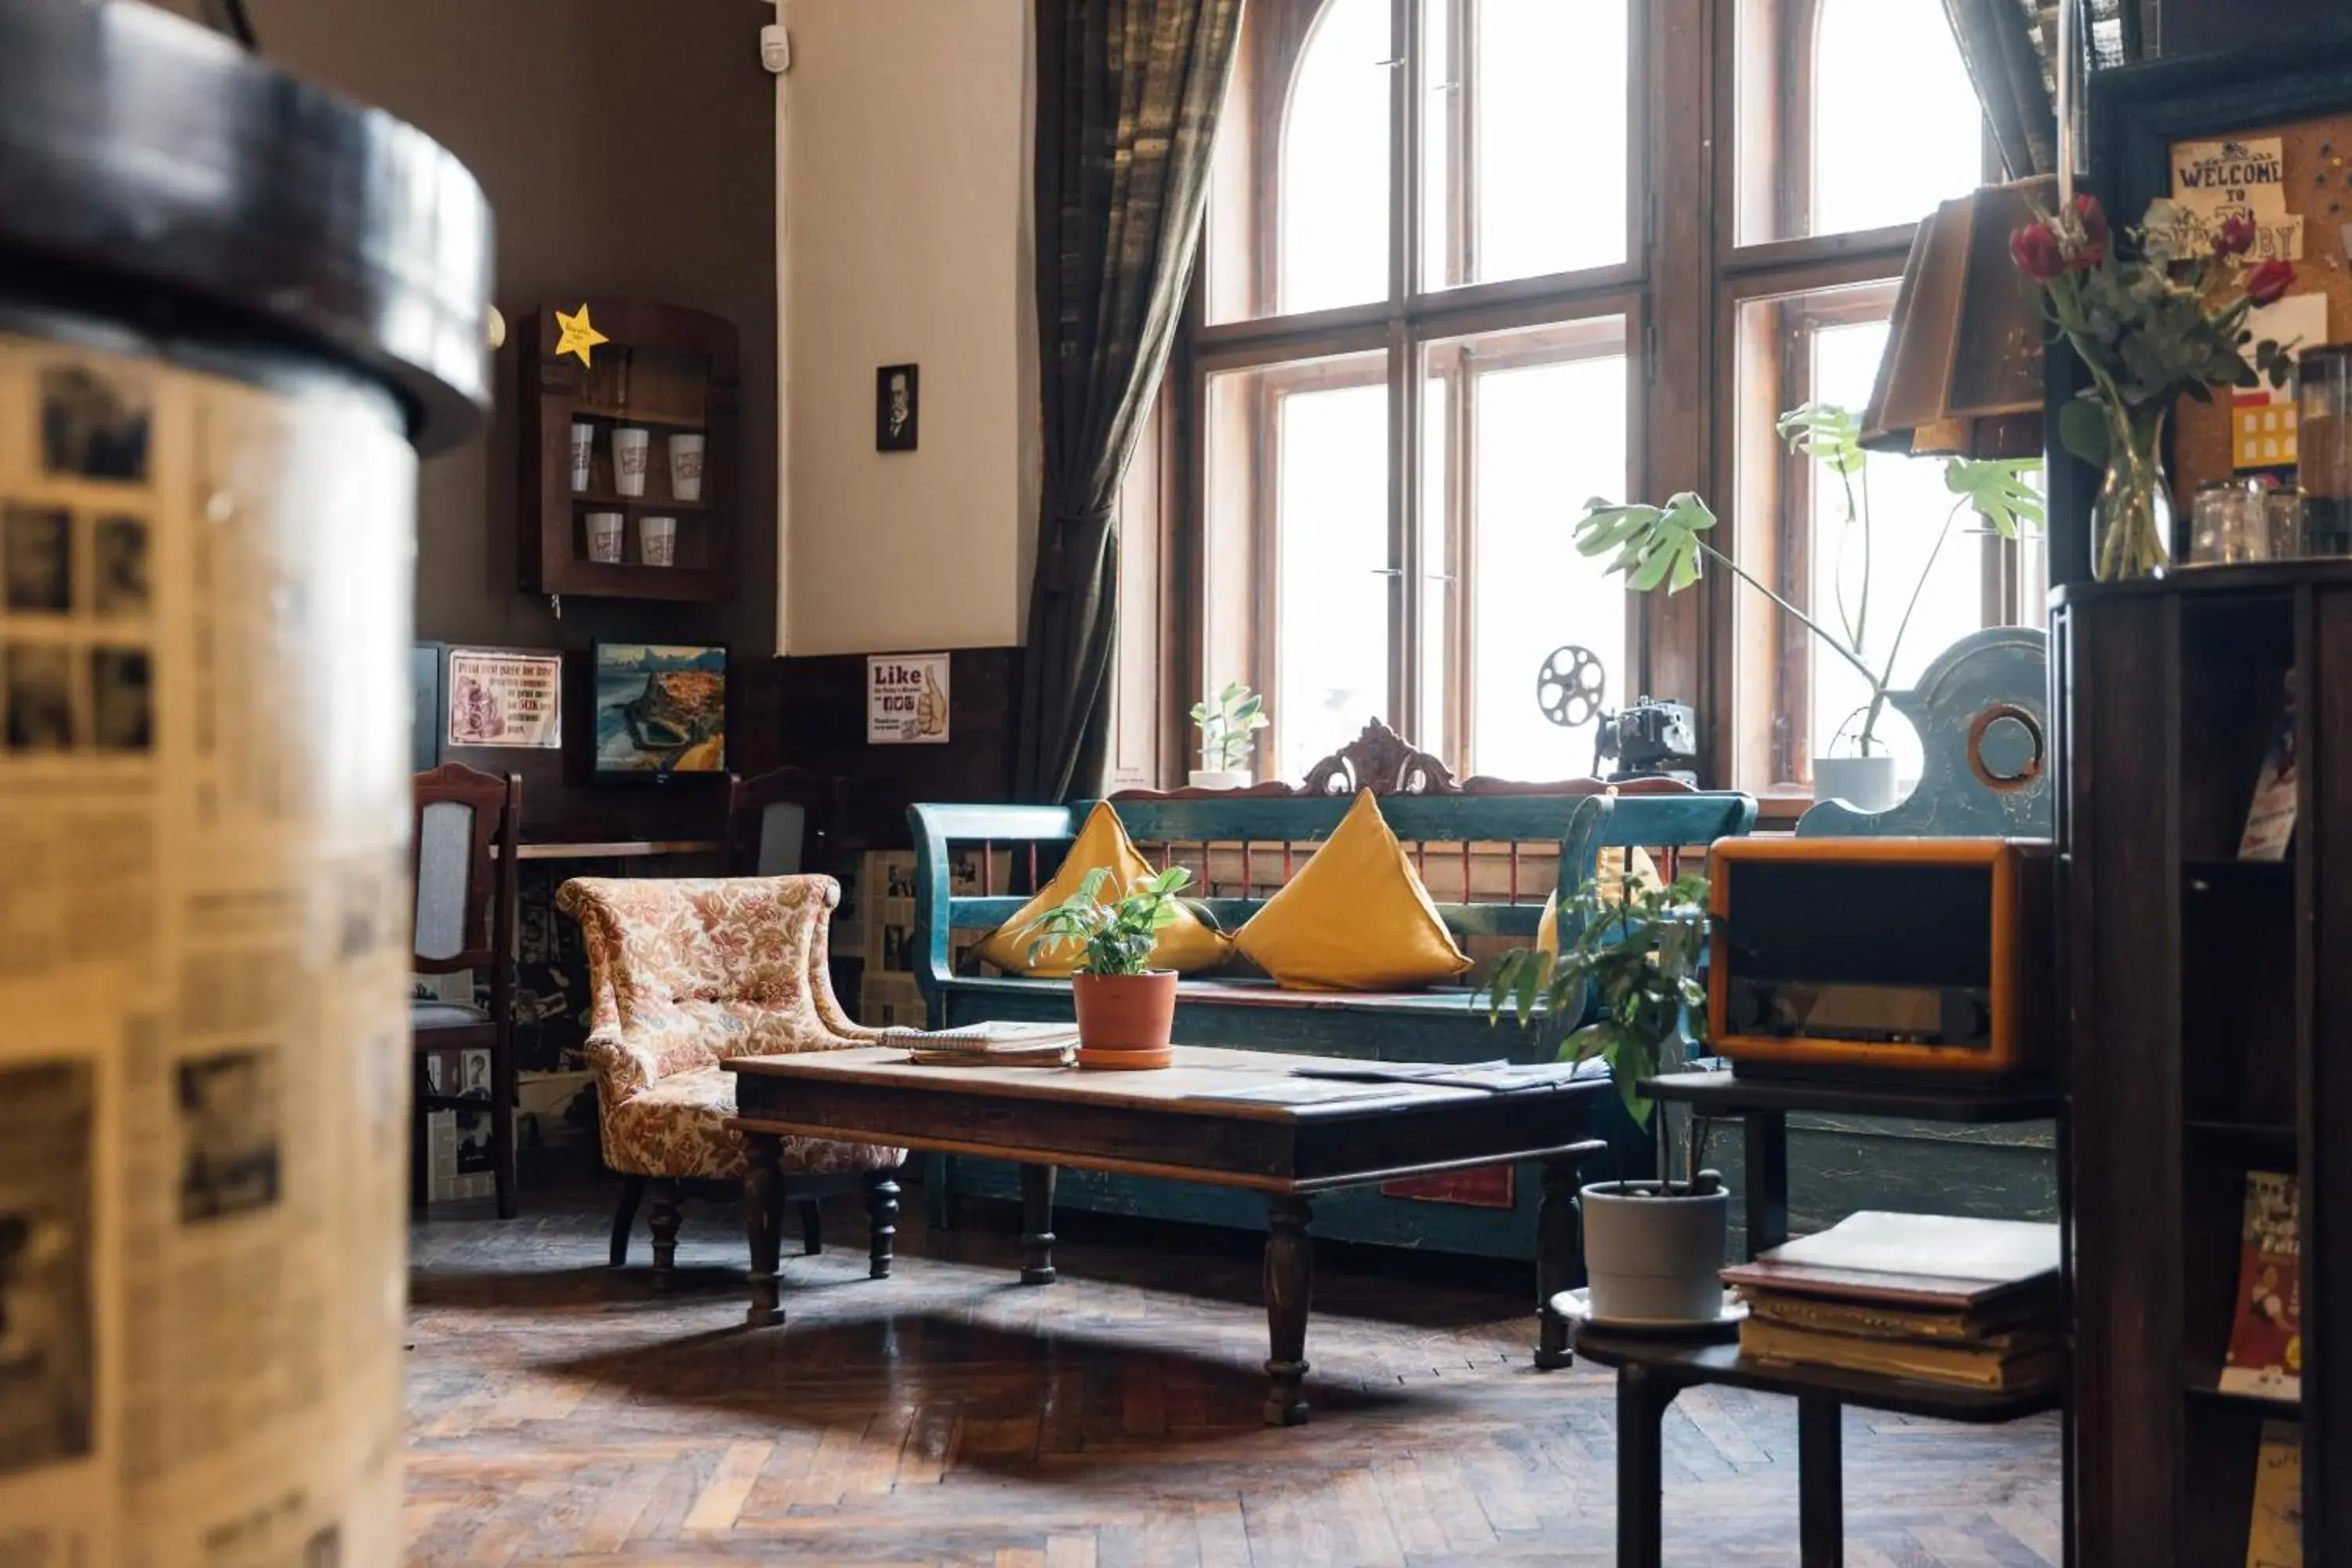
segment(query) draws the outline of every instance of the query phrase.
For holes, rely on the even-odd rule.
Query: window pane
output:
[[[1248,7],[1234,75],[1220,124],[1212,174],[1203,259],[1208,321],[1220,322],[1381,300],[1389,295],[1390,141],[1398,49],[1391,44],[1389,0],[1307,0]]]
[[[1432,111],[1454,114],[1473,154],[1464,158],[1460,137],[1449,143],[1451,178],[1431,170],[1425,222],[1451,235],[1455,251],[1444,274],[1430,273],[1428,284],[1498,280],[1612,265],[1627,258],[1628,0],[1439,0],[1433,7],[1460,16],[1467,70],[1444,77],[1454,89]]]
[[[1206,633],[1209,685],[1245,679],[1265,690],[1271,725],[1257,772],[1293,780],[1356,735],[1369,719],[1391,717],[1391,607],[1397,592],[1390,542],[1387,459],[1389,420],[1385,355],[1376,354],[1215,374],[1210,378],[1207,441]]]
[[[1454,537],[1465,540],[1469,574],[1465,641],[1457,642],[1456,677],[1465,692],[1469,734],[1460,770],[1530,781],[1583,776],[1590,769],[1595,728],[1590,721],[1567,730],[1548,720],[1537,700],[1537,676],[1548,654],[1564,643],[1587,647],[1603,661],[1618,700],[1627,671],[1629,606],[1622,582],[1575,550],[1571,530],[1580,501],[1589,496],[1623,497],[1629,482],[1625,324],[1621,317],[1434,343],[1424,353],[1424,418],[1448,425],[1443,450],[1433,439],[1430,492],[1443,499]]]
[[[1984,172],[1982,114],[1951,31],[1943,0],[1819,0],[1811,6],[1741,0],[1735,74],[1738,107],[1739,242],[1744,244],[1913,223],[1943,200],[1978,187]]]
[[[1789,450],[1773,427],[1778,411],[1812,400],[1859,411],[1869,395],[1885,339],[1891,284],[1746,303],[1738,315],[1738,384],[1754,394],[1740,411],[1735,533],[1744,565],[1828,628],[1857,636],[1863,662],[1876,671],[1892,667],[1892,685],[1901,689],[1953,641],[1987,623],[1991,543],[1944,485],[1942,459],[1872,453],[1849,485],[1830,468]],[[1737,590],[1737,709],[1742,720],[1733,777],[1745,788],[1808,783],[1814,755],[1853,755],[1869,700],[1869,681],[1837,652],[1744,584]],[[1908,723],[1889,709],[1878,717],[1874,740],[1895,755],[1900,778],[1916,779],[1921,752]],[[1874,521],[1868,532],[1845,521],[1849,496]]]

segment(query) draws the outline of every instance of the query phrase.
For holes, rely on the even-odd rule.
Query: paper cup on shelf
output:
[[[590,487],[592,468],[594,426],[585,421],[574,421],[571,426],[571,486],[574,493],[585,492]]]
[[[677,521],[674,517],[646,516],[639,521],[639,553],[641,563],[646,565],[667,567],[675,564]]]
[[[682,501],[701,500],[705,456],[705,436],[699,433],[669,435],[668,447],[672,495]]]
[[[635,497],[645,494],[650,436],[646,429],[638,427],[619,427],[612,433],[615,489],[620,495]]]
[[[616,511],[588,512],[585,520],[589,560],[602,563],[617,563],[622,560],[625,526],[624,515]]]

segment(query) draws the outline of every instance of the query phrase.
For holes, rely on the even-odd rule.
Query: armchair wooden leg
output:
[[[625,1175],[612,1231],[609,1266],[617,1268],[625,1266],[631,1235],[638,1209],[646,1189],[648,1178],[641,1174]]]
[[[866,1177],[866,1203],[869,1218],[869,1277],[877,1280],[889,1278],[894,1258],[896,1226],[899,1207],[899,1184],[895,1181],[896,1170],[875,1172]]]
[[[672,1287],[677,1237],[680,1225],[677,1184],[672,1178],[656,1177],[650,1183],[652,1204],[649,1223],[653,1240],[654,1286],[656,1290],[667,1290]]]
[[[798,1201],[798,1208],[803,1228],[804,1256],[815,1256],[822,1252],[822,1225],[820,1205],[816,1200],[804,1198]]]

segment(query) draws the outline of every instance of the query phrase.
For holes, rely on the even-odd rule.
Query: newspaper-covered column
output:
[[[408,798],[404,749],[415,463],[391,401],[359,383],[291,368],[256,385],[154,361],[0,334],[0,1568],[329,1568],[398,1562],[404,1203]]]

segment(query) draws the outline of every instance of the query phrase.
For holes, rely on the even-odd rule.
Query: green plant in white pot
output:
[[[1839,741],[1853,733],[1853,756],[1822,755],[1813,761],[1816,798],[1843,798],[1861,810],[1885,810],[1900,799],[1895,759],[1880,731],[1892,680],[1912,622],[1941,553],[1956,535],[1979,531],[1961,525],[1969,516],[2006,540],[2043,523],[2042,500],[2029,481],[2041,459],[1947,458],[1943,468],[1946,489],[1955,498],[1887,635],[1874,616],[1873,519],[1866,453],[1855,416],[1843,407],[1815,402],[1783,414],[1776,427],[1791,450],[1811,458],[1832,486],[1840,514],[1833,626],[1790,602],[1711,540],[1717,517],[1696,492],[1677,492],[1662,507],[1591,500],[1576,527],[1577,546],[1586,556],[1613,555],[1610,569],[1625,574],[1633,590],[1679,592],[1701,581],[1706,562],[1729,570],[1813,633],[1827,648],[1862,676],[1868,696],[1836,732]],[[1849,574],[1859,580],[1849,593]]]
[[[1705,878],[1688,874],[1662,888],[1587,880],[1559,913],[1560,949],[1516,949],[1499,957],[1481,991],[1493,1021],[1511,1010],[1524,1029],[1541,1020],[1581,1019],[1595,1002],[1600,1015],[1566,1036],[1559,1049],[1561,1059],[1606,1059],[1623,1104],[1638,1125],[1648,1126],[1656,1108],[1638,1089],[1643,1080],[1685,1066],[1705,1037],[1706,996],[1698,978],[1709,931]],[[1716,1173],[1698,1170],[1706,1124],[1695,1118],[1678,1176],[1587,1184],[1579,1194],[1591,1315],[1598,1321],[1654,1324],[1713,1322],[1721,1315],[1728,1194]]]
[[[1078,1066],[1092,1068],[1156,1068],[1170,1066],[1177,973],[1150,968],[1159,932],[1178,921],[1178,894],[1192,876],[1185,868],[1171,867],[1147,877],[1139,877],[1123,892],[1103,896],[1112,874],[1108,868],[1095,868],[1065,901],[1044,911],[1024,928],[1033,959],[1076,943],[1082,950],[1072,973],[1074,1007],[1079,1032]]]
[[[1202,766],[1190,772],[1188,783],[1196,788],[1242,788],[1253,783],[1249,765],[1256,742],[1256,734],[1270,725],[1263,697],[1239,682],[1232,682],[1192,707],[1190,716],[1201,731]]]

